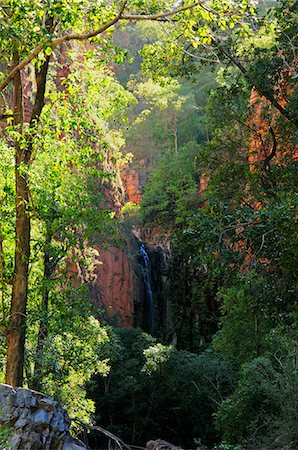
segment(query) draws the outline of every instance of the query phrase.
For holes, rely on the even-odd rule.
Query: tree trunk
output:
[[[17,144],[16,155],[16,207],[15,266],[15,270],[13,284],[11,310],[11,319],[7,334],[7,353],[6,376],[6,383],[16,387],[22,385],[23,381],[24,350],[25,336],[27,295],[28,285],[28,269],[30,253],[30,214],[28,210],[29,202],[28,175],[19,173],[23,162],[22,151]]]
[[[25,345],[26,317],[27,296],[28,288],[28,272],[30,253],[30,202],[29,179],[28,169],[31,162],[33,143],[34,128],[39,119],[44,103],[44,97],[49,60],[49,56],[39,70],[36,70],[36,81],[37,85],[36,96],[30,122],[30,129],[27,138],[27,146],[21,145],[18,139],[15,140],[15,174],[16,196],[16,219],[15,242],[15,262],[12,294],[10,324],[7,330],[7,349],[6,372],[6,383],[15,387],[22,386],[23,382],[23,376]],[[14,77],[14,124],[21,135],[22,134],[23,116],[23,99],[22,80],[19,70]],[[14,64],[16,67],[19,63],[18,52],[14,52]]]
[[[16,196],[16,219],[15,242],[15,266],[13,284],[10,322],[7,332],[7,351],[6,374],[6,383],[16,387],[22,385],[23,379],[24,352],[26,313],[27,294],[28,284],[28,268],[30,252],[30,217],[28,209],[29,200],[28,176],[25,165],[28,155],[26,151],[21,148],[19,141],[15,138],[15,174]],[[21,75],[18,71],[14,78],[14,125],[20,134],[22,133],[23,117],[23,95]],[[14,52],[14,65],[18,65],[19,59],[18,54]]]

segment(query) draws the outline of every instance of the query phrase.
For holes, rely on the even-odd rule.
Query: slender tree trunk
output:
[[[23,379],[24,352],[26,313],[27,294],[28,284],[28,268],[30,252],[30,215],[28,210],[29,202],[28,173],[27,175],[26,162],[28,158],[27,152],[22,148],[18,139],[15,139],[15,174],[16,196],[16,219],[15,242],[15,266],[13,284],[10,322],[7,332],[7,351],[6,374],[6,382],[14,387],[22,385]],[[17,72],[14,78],[13,84],[14,90],[14,124],[20,134],[22,133],[23,117],[23,95],[21,73]],[[14,52],[14,66],[19,63],[18,53]]]
[[[23,376],[25,345],[26,319],[26,315],[28,284],[28,272],[30,253],[30,226],[31,222],[30,213],[30,202],[29,179],[28,169],[31,163],[34,129],[40,117],[44,103],[44,98],[49,60],[49,56],[39,70],[36,70],[36,82],[37,86],[36,95],[30,122],[30,129],[27,138],[27,145],[21,145],[18,139],[15,140],[15,174],[16,196],[16,219],[15,242],[15,262],[12,294],[10,323],[7,332],[6,383],[15,387],[22,386],[23,382]],[[22,80],[19,70],[14,77],[14,124],[22,135],[23,115],[23,99]],[[20,60],[16,51],[14,54],[14,64],[16,67]]]
[[[15,243],[16,247],[15,252],[15,270],[13,284],[11,310],[11,321],[7,333],[7,354],[6,377],[6,382],[14,387],[21,386],[23,382],[24,348],[25,339],[26,311],[28,283],[28,269],[30,253],[30,214],[28,209],[29,203],[28,174],[20,173],[24,162],[21,154],[22,151],[17,144],[16,155],[16,230]]]

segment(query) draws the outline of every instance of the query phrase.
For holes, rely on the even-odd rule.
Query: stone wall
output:
[[[58,402],[37,392],[28,389],[18,388],[14,390],[10,385],[0,384],[0,425],[4,424],[11,429],[12,433],[10,440],[10,444],[13,450],[85,450],[87,447],[78,440],[71,436],[69,430],[71,421],[67,412]],[[0,449],[2,447],[0,442]]]

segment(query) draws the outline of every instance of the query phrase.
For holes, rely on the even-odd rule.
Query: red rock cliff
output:
[[[127,243],[123,249],[110,246],[107,250],[100,250],[100,264],[97,265],[95,271],[96,278],[93,284],[95,295],[92,302],[99,308],[104,308],[106,317],[110,322],[117,326],[126,327],[133,326],[134,322],[134,310],[135,294],[137,290],[136,281],[131,264],[131,262],[127,254]]]
[[[121,176],[122,182],[124,186],[125,192],[125,197],[127,201],[135,204],[138,205],[140,204],[142,199],[141,192],[139,176],[137,170],[128,167],[122,172]]]
[[[298,159],[298,146],[291,142],[293,136],[286,134],[285,136],[281,134],[278,123],[279,114],[275,108],[271,106],[269,101],[259,95],[255,89],[252,90],[251,96],[249,105],[251,109],[251,118],[249,121],[249,125],[251,130],[250,137],[251,137],[249,151],[248,159],[252,170],[254,170],[259,166],[266,161],[268,157],[272,156],[272,163],[276,164],[276,163],[280,164],[285,155],[294,159]],[[266,111],[270,113],[269,118],[266,119]],[[286,103],[282,99],[280,103]]]

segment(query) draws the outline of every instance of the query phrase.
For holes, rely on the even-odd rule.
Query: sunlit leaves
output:
[[[156,345],[148,347],[143,353],[146,359],[146,361],[142,370],[149,375],[159,370],[162,365],[169,359],[171,355],[174,351],[174,346],[168,346],[157,343]]]

